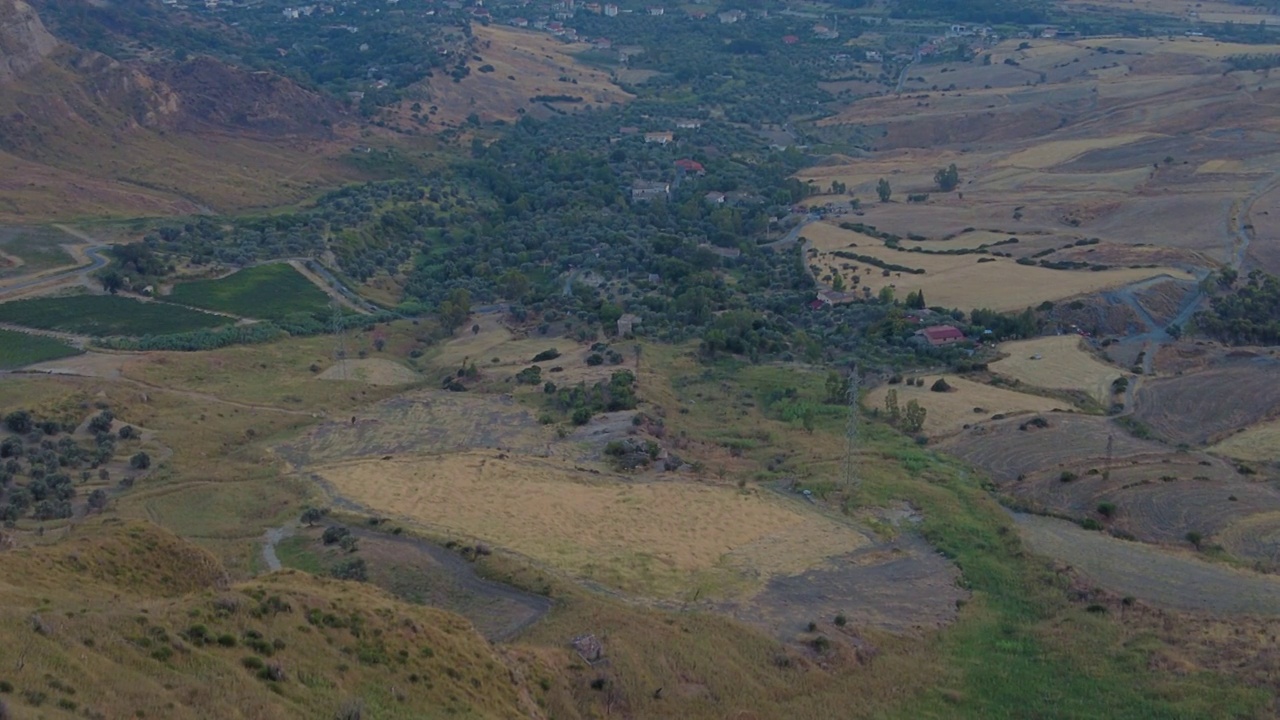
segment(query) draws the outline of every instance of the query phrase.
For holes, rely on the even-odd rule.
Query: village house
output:
[[[528,28],[529,22],[526,18],[520,17],[516,17],[509,21],[512,26],[522,28]]]
[[[631,197],[633,201],[650,201],[656,198],[660,197],[664,198],[668,196],[670,189],[669,183],[638,180],[633,185],[631,189]]]
[[[603,6],[603,12],[605,16],[610,17],[616,17],[619,12],[619,8],[616,4],[608,3]]]
[[[732,24],[746,18],[746,13],[740,10],[735,9],[719,13],[718,16],[720,23],[725,24]]]
[[[937,347],[962,342],[966,340],[964,333],[954,326],[948,325],[938,325],[921,329],[914,333],[913,341],[927,344],[932,347]]]
[[[715,205],[725,204],[726,195],[722,192],[712,191],[705,194],[704,199],[707,203]]]
[[[647,11],[650,16],[660,16],[664,15],[665,11],[664,7],[660,6],[648,6]]]
[[[607,38],[600,37],[593,40],[592,42],[594,49],[604,50],[612,48],[612,41]]]
[[[786,35],[782,37],[782,42],[787,45],[793,45],[799,43],[799,37],[795,35]]]
[[[696,129],[701,127],[702,123],[698,120],[677,120],[676,125],[677,129]]]
[[[664,145],[674,141],[674,134],[670,131],[661,131],[657,132],[646,132],[644,136],[644,141],[647,143],[656,143]]]
[[[641,318],[631,313],[625,313],[617,321],[617,330],[618,336],[623,337],[633,335],[635,327],[641,323]]]
[[[674,163],[677,168],[683,172],[698,175],[705,175],[705,167],[700,163],[691,159],[683,158],[678,160]]]

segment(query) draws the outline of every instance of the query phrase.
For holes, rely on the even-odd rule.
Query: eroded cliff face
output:
[[[39,17],[31,7],[21,0],[0,0],[0,84],[19,77],[38,65],[57,47],[58,42],[45,28]]]

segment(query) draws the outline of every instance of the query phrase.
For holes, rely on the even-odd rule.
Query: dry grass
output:
[[[591,48],[587,43],[565,44],[549,34],[491,25],[477,25],[473,31],[479,42],[478,54],[484,59],[470,62],[472,73],[456,84],[445,74],[423,87],[425,97],[419,100],[424,105],[435,105],[439,110],[430,116],[432,124],[461,125],[469,114],[476,113],[484,123],[499,119],[511,121],[518,119],[517,109],[537,109],[529,100],[538,95],[568,95],[584,98],[580,103],[553,103],[559,110],[572,111],[587,107],[605,107],[630,100],[631,96],[612,83],[608,72],[583,65],[573,55]],[[477,69],[484,65],[491,65],[495,71],[484,74]],[[401,111],[407,116],[407,108],[414,100],[404,101]]]
[[[1083,341],[1078,335],[1062,335],[1005,343],[1000,346],[1000,351],[1009,354],[1006,358],[989,364],[990,370],[1036,387],[1066,390],[1083,390],[1104,406],[1112,396],[1111,383],[1123,375],[1121,371],[1098,360],[1082,346]],[[1041,359],[1031,359],[1037,355]]]
[[[816,257],[805,258],[808,263],[818,265],[823,276],[833,267],[845,277],[847,288],[869,288],[873,296],[886,286],[892,288],[896,297],[901,298],[914,291],[923,291],[928,304],[962,309],[985,308],[1004,311],[1020,310],[1047,300],[1052,301],[1098,291],[1164,275],[1185,280],[1194,279],[1186,271],[1170,268],[1112,269],[1098,272],[1053,270],[1036,266],[1017,265],[1012,259],[978,255],[940,255],[892,250],[876,239],[826,223],[817,223],[806,228],[803,234],[819,251]],[[880,268],[829,254],[844,247],[853,253],[873,257],[886,263],[924,270],[923,274],[891,272],[887,278]]]
[[[323,380],[349,380],[374,385],[390,386],[411,384],[422,381],[422,376],[405,366],[390,360],[378,358],[348,359],[338,361],[316,377]]]
[[[1149,133],[1122,133],[1114,135],[1083,139],[1063,140],[1054,140],[1035,145],[1008,156],[999,161],[996,165],[1037,169],[1045,169],[1066,163],[1092,150],[1118,147],[1157,136]]]
[[[1280,419],[1251,426],[1232,435],[1212,446],[1211,450],[1216,453],[1239,459],[1260,462],[1274,462],[1280,460]]]
[[[867,542],[862,534],[841,523],[815,516],[769,495],[691,481],[638,482],[575,471],[571,465],[547,459],[502,459],[491,453],[469,453],[335,464],[315,471],[339,493],[378,512],[396,516],[443,534],[476,538],[507,548],[570,574],[640,595],[662,598],[684,597],[696,592],[715,595],[742,589],[750,580],[800,572],[830,556],[851,550]]]
[[[865,401],[868,406],[883,409],[886,395],[891,390],[897,390],[899,407],[904,409],[909,401],[915,400],[927,410],[924,433],[930,436],[946,436],[961,430],[966,426],[981,423],[995,414],[1007,415],[1028,412],[1047,412],[1065,405],[1062,401],[998,388],[957,377],[945,377],[947,383],[953,388],[953,392],[932,392],[929,388],[936,378],[926,377],[924,386],[888,385],[877,388],[868,393]]]
[[[332,717],[345,703],[361,699],[366,717],[419,719],[444,712],[461,717],[529,717],[534,695],[545,694],[534,682],[513,681],[506,659],[482,640],[465,620],[445,612],[398,602],[376,588],[287,572],[242,585],[228,585],[215,558],[152,526],[109,521],[82,525],[72,537],[51,547],[21,549],[0,555],[0,633],[7,647],[5,679],[15,687],[6,700],[15,717],[158,717],[188,720],[197,718]],[[248,656],[281,667],[284,676],[278,681],[261,679],[241,661]],[[516,669],[516,677],[546,673],[536,662]],[[265,639],[266,650],[248,647],[249,630]],[[222,634],[230,637],[230,648],[213,641]],[[199,625],[208,643],[190,631]],[[42,696],[39,711],[30,700]]]
[[[428,354],[424,360],[429,372],[439,375],[448,374],[474,362],[487,388],[512,386],[514,376],[520,371],[535,364],[541,368],[543,379],[562,385],[584,382],[589,384],[606,379],[621,366],[607,364],[588,366],[585,359],[591,354],[590,345],[565,337],[518,336],[502,323],[500,313],[472,317],[472,324],[480,326],[479,332],[473,333],[468,327],[458,330],[455,336]],[[633,342],[618,343],[612,348],[623,354],[626,359],[621,367],[631,367],[634,361]],[[556,359],[533,362],[535,355],[553,348],[561,353]]]

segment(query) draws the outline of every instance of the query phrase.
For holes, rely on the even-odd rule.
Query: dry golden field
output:
[[[1263,462],[1280,462],[1280,420],[1273,420],[1249,427],[1243,431],[1232,435],[1212,446],[1211,450],[1216,453],[1244,460]]]
[[[872,297],[885,287],[892,288],[896,297],[901,298],[914,291],[923,291],[929,305],[964,309],[985,308],[1006,311],[1020,310],[1048,300],[1052,301],[1121,286],[1149,278],[1165,275],[1181,280],[1193,280],[1189,272],[1169,267],[1111,269],[1101,272],[1054,270],[1036,266],[1017,265],[1012,259],[979,254],[951,255],[907,252],[888,248],[879,240],[826,223],[815,223],[802,232],[819,253],[805,260],[820,267],[820,279],[834,268],[843,275],[848,288],[869,288]],[[925,270],[923,274],[893,271],[887,276],[880,267],[832,255],[837,249],[871,257],[887,263]]]
[[[1051,168],[1068,162],[1091,150],[1114,148],[1156,136],[1146,133],[1123,133],[1115,135],[1080,139],[1048,141],[1014,153],[998,162],[996,166],[1007,166],[1037,169]]]
[[[945,380],[954,390],[950,392],[931,392],[930,387],[937,377],[926,377],[924,386],[887,385],[876,388],[868,393],[865,401],[868,406],[884,410],[887,392],[897,390],[899,407],[904,409],[909,401],[914,400],[927,410],[923,432],[930,436],[946,436],[961,430],[966,426],[983,422],[996,414],[1010,415],[1027,412],[1048,412],[1056,408],[1068,409],[1062,401],[995,387],[948,375]]]
[[[1009,356],[988,365],[991,371],[1033,386],[1052,389],[1082,390],[1106,406],[1112,394],[1111,383],[1123,375],[1121,371],[1098,360],[1083,347],[1081,337],[1072,334],[1005,343],[998,348]]]
[[[464,453],[338,463],[315,470],[336,492],[377,512],[425,527],[433,533],[488,541],[575,576],[625,591],[658,598],[682,598],[696,592],[723,596],[777,574],[794,574],[821,562],[825,558],[854,550],[868,541],[861,533],[842,523],[806,512],[764,491],[743,492],[732,486],[682,480],[652,482],[589,474],[560,461],[527,457],[503,459],[493,452]]]

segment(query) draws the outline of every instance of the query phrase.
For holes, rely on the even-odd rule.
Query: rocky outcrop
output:
[[[58,42],[45,28],[39,17],[31,7],[21,0],[0,0],[0,84],[22,76],[40,63],[57,47]]]

